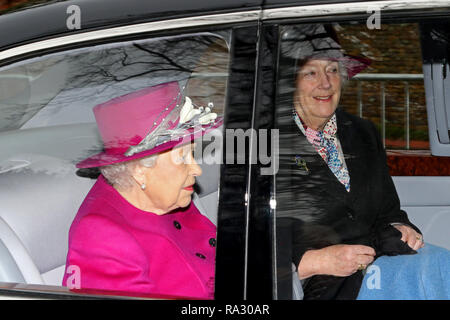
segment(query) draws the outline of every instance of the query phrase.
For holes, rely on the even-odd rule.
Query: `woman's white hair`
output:
[[[134,179],[132,175],[133,170],[137,166],[149,167],[153,167],[156,163],[157,158],[159,154],[156,154],[143,158],[114,164],[101,167],[100,166],[100,170],[102,174],[108,182],[109,184],[113,186],[119,190],[126,190],[131,188],[137,183]]]

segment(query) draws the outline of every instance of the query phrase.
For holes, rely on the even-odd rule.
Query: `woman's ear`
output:
[[[148,169],[140,165],[139,162],[137,162],[133,164],[130,169],[131,175],[132,177],[141,188],[142,189],[144,190],[147,183],[146,178],[145,170]]]

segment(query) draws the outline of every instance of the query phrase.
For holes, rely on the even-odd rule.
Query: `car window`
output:
[[[276,219],[274,232],[276,240],[275,257],[277,261],[276,278],[277,297],[281,299],[302,298],[302,288],[308,280],[299,281],[297,273],[298,259],[295,243],[301,242],[310,249],[325,247],[327,243],[339,243],[339,235],[332,230],[340,226],[319,223],[326,215],[325,202],[345,201],[344,195],[339,199],[337,190],[331,190],[328,198],[320,195],[326,188],[313,180],[321,165],[314,158],[321,151],[314,151],[310,143],[302,144],[298,137],[313,133],[301,129],[308,130],[301,119],[297,122],[293,108],[297,93],[295,85],[298,65],[304,62],[292,58],[293,49],[301,53],[310,50],[321,50],[322,43],[311,41],[313,49],[309,45],[309,32],[324,25],[333,29],[340,45],[347,55],[354,57],[362,57],[367,65],[357,71],[344,83],[339,102],[339,109],[372,122],[379,135],[381,146],[387,150],[387,163],[400,199],[401,208],[406,211],[411,222],[416,224],[429,242],[449,248],[450,244],[445,238],[445,232],[441,225],[449,226],[450,220],[443,212],[449,213],[448,193],[441,190],[448,186],[450,157],[433,155],[430,147],[429,108],[428,102],[432,97],[426,88],[427,78],[424,72],[427,61],[421,53],[424,25],[418,21],[402,21],[383,22],[378,28],[369,28],[365,22],[347,22],[327,24],[281,24],[277,32],[280,39],[276,73],[275,128],[280,129],[280,168],[275,178]],[[358,213],[335,212],[342,215],[342,220],[354,220]],[[304,77],[313,77],[314,70],[311,66],[311,73],[300,75]],[[347,163],[352,163],[352,155],[344,155]],[[379,191],[367,190],[371,195]],[[435,210],[425,208],[435,205]],[[315,97],[324,100],[330,97]],[[353,63],[359,59],[354,58]]]
[[[0,212],[1,231],[0,236],[0,261],[15,261],[1,268],[0,282],[19,282],[60,286],[64,272],[67,250],[69,228],[81,203],[100,172],[96,170],[75,170],[76,163],[101,151],[103,147],[92,108],[101,103],[152,86],[173,81],[178,83],[184,95],[190,97],[195,107],[209,107],[220,116],[224,114],[228,75],[230,30],[213,32],[191,33],[173,36],[120,41],[84,46],[74,49],[45,54],[0,67],[0,143],[4,152],[0,155],[1,195],[2,208]],[[202,164],[201,155],[197,159],[206,175],[198,179],[198,187],[194,200],[200,212],[216,222],[218,194],[219,164],[211,161]],[[209,145],[207,140],[203,145],[199,143],[200,148]]]
[[[433,156],[431,152],[425,89],[422,62],[426,58],[421,55],[421,32],[424,25],[420,23],[401,23],[399,24],[384,24],[382,29],[376,33],[367,29],[364,25],[338,25],[337,30],[343,45],[352,53],[361,51],[370,57],[374,57],[374,63],[363,73],[356,75],[354,81],[350,81],[346,87],[341,102],[342,108],[351,113],[373,121],[379,130],[388,153],[388,163],[392,176],[449,176],[448,165],[450,160],[446,157]],[[394,40],[396,34],[401,34],[402,38]]]

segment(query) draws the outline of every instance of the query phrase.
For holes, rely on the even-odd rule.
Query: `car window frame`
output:
[[[251,163],[247,163],[241,170],[243,174],[249,177],[246,184],[246,198],[239,205],[240,209],[245,210],[245,214],[240,213],[240,218],[235,221],[245,222],[244,233],[249,236],[242,245],[250,255],[244,254],[244,261],[240,255],[239,262],[243,262],[244,267],[241,271],[244,275],[244,283],[238,285],[233,284],[228,292],[225,288],[231,282],[224,273],[222,280],[221,289],[225,293],[237,293],[237,298],[250,298],[257,297],[260,292],[266,298],[269,291],[271,296],[276,288],[276,284],[271,276],[267,277],[267,268],[273,270],[274,264],[269,255],[261,260],[259,256],[268,247],[274,252],[273,243],[266,243],[262,252],[256,246],[258,242],[258,235],[265,234],[272,234],[271,230],[267,230],[267,224],[273,217],[274,208],[270,201],[275,189],[274,185],[260,193],[263,198],[257,197],[258,171],[259,167],[252,167]],[[255,24],[260,20],[260,28],[286,22],[328,22],[333,21],[337,18],[343,20],[347,19],[353,20],[356,15],[365,20],[369,14],[364,10],[368,7],[355,7],[355,2],[349,3],[336,4],[336,6],[344,6],[344,10],[330,13],[330,4],[322,4],[315,6],[289,6],[279,9],[253,10],[249,19],[244,22],[238,19],[220,23],[211,21],[201,27],[221,28],[226,25],[235,29],[240,27],[251,26],[255,29]],[[411,12],[418,17],[428,14],[439,16],[439,12],[433,12],[433,6],[448,10],[448,7],[444,7],[444,1],[431,1],[427,4],[422,3],[421,7],[416,6],[413,11],[407,10],[403,7],[399,9],[391,6],[402,1],[375,1],[371,4],[383,2],[383,5],[390,3],[391,9],[382,14],[388,17],[411,16]],[[79,46],[78,41],[70,44],[55,43],[42,51],[38,46],[30,53],[25,51],[0,59],[0,66],[31,56],[67,49]],[[254,82],[257,86],[252,93],[252,105],[255,109],[252,115],[259,112],[258,102],[263,101],[265,96],[261,94],[263,69],[260,57]],[[227,184],[227,180],[221,178],[227,173],[222,165],[221,174],[219,204],[219,216],[221,210],[231,210],[224,207],[220,200],[223,190]],[[175,29],[166,30],[161,28],[151,31],[147,30],[145,34],[155,36],[161,35],[163,36],[173,34],[179,31]],[[261,280],[269,285],[263,284],[264,290],[258,290],[259,282],[253,271],[257,272],[262,260],[265,275]],[[250,128],[267,128],[267,120],[252,116]],[[267,45],[260,38],[256,47],[259,53]],[[127,34],[113,35],[111,39],[120,39],[128,36]],[[7,50],[14,50],[20,47],[24,49],[27,44],[19,44]],[[182,30],[196,30],[194,23]],[[225,262],[219,271],[225,270],[229,265]],[[263,205],[260,209],[254,210],[259,206],[258,202],[263,199]],[[429,8],[429,12],[418,12],[424,8]],[[101,32],[106,32],[112,28],[103,28]],[[94,39],[85,39],[83,43],[88,43]],[[217,250],[225,250],[219,243]],[[269,110],[270,105],[265,105],[264,109]],[[142,36],[136,30],[135,36]],[[219,228],[225,223],[219,221]],[[252,62],[252,59],[247,57],[247,62]],[[249,282],[245,282],[249,274],[253,274],[248,278]],[[261,226],[260,221],[265,228],[256,227]],[[198,15],[192,19],[199,19]],[[226,298],[225,294],[220,298]],[[57,36],[51,39],[58,39]],[[30,297],[34,296],[31,292]],[[83,31],[77,37],[85,32]]]
[[[250,33],[256,40],[257,30],[257,15],[252,12],[209,15],[198,24],[199,17],[177,19],[176,23],[172,20],[145,23],[120,27],[109,28],[72,35],[66,35],[49,39],[38,39],[32,43],[22,44],[4,51],[0,51],[0,66],[6,66],[13,63],[38,56],[101,44],[140,39],[175,36],[199,32],[204,33],[213,33],[218,30],[231,29],[231,38],[245,28],[247,37]],[[222,245],[218,244],[216,256],[217,260],[216,267],[220,272],[216,280],[216,294],[220,297],[234,296],[245,297],[246,232],[247,209],[246,204],[239,189],[227,189],[231,176],[226,173],[230,170],[221,164],[218,217],[218,242],[221,238],[240,239],[232,248],[227,248],[227,241],[222,241]],[[94,299],[111,297],[120,298],[161,298],[153,295],[141,296],[134,294],[130,296],[122,292],[115,293],[99,290],[93,292],[70,290],[64,287],[15,283],[0,283],[0,296],[6,297],[72,299],[78,299],[83,298]],[[229,87],[230,82],[239,83],[244,78],[249,78],[253,86],[254,71],[242,73],[242,65],[255,64],[256,47],[250,42],[251,53],[238,56],[241,64],[233,74],[233,58],[239,55],[240,49],[235,47],[236,39],[232,39],[229,44],[230,64],[230,73],[227,87],[225,107],[225,128],[251,126],[251,121],[244,125],[239,119],[235,119],[233,114],[240,113],[243,105],[239,103],[233,107],[233,102],[228,101],[231,96],[237,96]],[[248,102],[247,113],[253,111],[253,89],[246,92],[237,87],[238,94]],[[241,185],[245,188],[247,184],[248,163],[241,165],[236,165],[235,171],[243,178]],[[240,200],[230,208],[222,199],[227,197]],[[238,223],[241,228],[229,230],[224,226],[231,220],[231,224]],[[238,281],[228,281],[233,274],[237,277]],[[184,297],[168,297],[172,299],[179,299]],[[231,269],[230,261],[234,261]]]
[[[432,19],[450,15],[448,4],[441,1],[426,4],[415,3],[411,5],[398,1],[378,1],[367,3],[347,3],[343,4],[303,6],[279,8],[263,11],[261,27],[262,39],[266,36],[265,32],[269,30],[273,33],[273,29],[282,24],[305,23],[341,23],[357,21],[364,24],[372,13],[368,8],[379,8],[382,15],[382,21],[387,23],[404,19],[409,21],[423,18]],[[260,252],[254,256],[255,263],[249,264],[249,274],[256,275],[252,282],[250,277],[248,285],[252,298],[267,298],[270,289],[273,300],[293,298],[291,294],[285,295],[279,295],[281,287],[286,288],[286,284],[292,284],[292,278],[283,284],[277,281],[276,271],[277,267],[277,248],[275,239],[276,233],[274,226],[276,219],[276,180],[274,176],[265,195],[256,189],[252,195],[250,205],[252,209],[250,216],[252,223],[249,230],[249,252]],[[258,102],[254,113],[259,114],[271,115],[271,117],[256,119],[254,126],[256,130],[267,127],[268,123],[272,122],[275,113],[276,81],[269,90],[263,79],[268,74],[276,77],[279,45],[278,39],[271,37],[267,37],[260,41],[259,51],[265,54],[263,61],[272,61],[272,66],[263,63],[259,59],[256,94]],[[266,179],[255,171],[250,180],[250,185],[261,185]],[[260,259],[261,246],[266,250],[264,259]],[[271,276],[267,271],[270,267],[272,271]],[[268,237],[273,237],[269,242]],[[261,281],[266,281],[262,285]]]

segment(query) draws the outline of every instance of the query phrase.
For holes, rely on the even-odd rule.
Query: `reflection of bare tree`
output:
[[[228,52],[225,41],[209,35],[200,35],[187,38],[179,38],[161,39],[153,41],[137,41],[127,46],[122,45],[101,50],[92,50],[83,54],[77,54],[70,57],[71,75],[66,90],[78,88],[95,88],[95,96],[102,96],[107,89],[119,86],[124,92],[115,92],[118,95],[137,90],[143,87],[165,82],[186,79],[190,77],[193,71],[210,72],[215,69],[226,73],[228,61]],[[213,55],[205,56],[205,52],[210,52],[213,47]],[[105,94],[104,101],[112,98],[109,94]],[[208,88],[208,84],[202,81],[202,88]],[[225,85],[221,85],[221,94],[224,94]],[[80,99],[75,95],[67,98]],[[71,101],[64,101],[64,103],[71,103]]]
[[[20,91],[4,100],[5,95],[0,95],[0,108],[2,112],[0,130],[19,128],[43,108],[46,117],[60,113],[66,109],[74,108],[78,110],[82,106],[94,107],[93,105],[142,88],[164,82],[190,79],[192,72],[226,72],[228,63],[228,49],[225,41],[216,36],[208,34],[201,35],[141,40],[83,48],[66,53],[47,56],[43,59],[33,60],[18,67],[0,71],[0,76],[6,73],[17,75],[26,75],[25,80],[27,95]],[[216,104],[223,105],[226,78],[217,79],[213,77],[204,78],[196,84],[192,83],[189,95],[203,97],[206,102],[212,101]],[[44,77],[52,69],[60,70]],[[200,104],[206,105],[202,100]]]
[[[72,61],[71,65],[79,71],[74,73],[70,80],[69,88],[92,87],[107,83],[121,82],[140,77],[165,78],[169,81],[188,78],[202,53],[217,39],[209,36],[197,36],[185,39],[165,39],[154,41],[144,41],[135,42],[127,46],[123,46],[88,52],[82,55],[77,54],[70,57]]]

